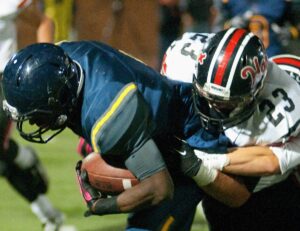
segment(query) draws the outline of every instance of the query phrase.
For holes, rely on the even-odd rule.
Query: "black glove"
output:
[[[81,193],[89,209],[89,211],[91,211],[94,205],[99,199],[103,198],[103,195],[98,191],[91,186],[88,179],[88,174],[86,170],[81,171],[82,160],[81,162],[81,160],[77,162],[76,169],[77,178],[80,188]]]
[[[89,210],[85,212],[84,216],[87,217],[93,215],[100,215],[111,214],[120,213],[120,211],[117,204],[117,197],[113,197],[107,198],[108,197],[92,187],[89,182],[88,175],[87,171],[83,170],[84,171],[81,171],[81,167],[82,161],[78,161],[77,165],[76,166],[76,171],[78,182],[80,186],[81,193],[84,199],[87,204]]]
[[[184,175],[191,177],[195,176],[198,172],[202,163],[202,160],[198,158],[195,154],[193,149],[191,148],[187,142],[176,137],[174,137],[174,141],[171,147],[172,151],[173,152],[178,153],[180,157],[180,168]]]

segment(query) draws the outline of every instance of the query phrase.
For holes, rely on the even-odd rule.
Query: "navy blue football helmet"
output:
[[[21,50],[11,58],[4,70],[2,85],[5,99],[3,102],[3,108],[10,115],[13,120],[17,121],[17,128],[22,137],[31,142],[46,143],[66,127],[68,118],[75,106],[82,86],[82,74],[80,66],[71,60],[61,47],[52,44],[44,43],[40,43],[31,45]]]
[[[195,74],[193,80],[194,92],[193,96],[194,100],[195,110],[199,114],[202,124],[206,128],[216,128],[220,131],[236,125],[251,116],[256,106],[256,99],[263,86],[263,83],[267,73],[267,67],[268,61],[264,46],[257,36],[243,29],[231,28],[230,29],[218,32],[205,45],[199,56]]]

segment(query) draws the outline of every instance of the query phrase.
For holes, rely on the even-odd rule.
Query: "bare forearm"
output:
[[[144,180],[140,183],[132,188],[128,189],[122,193],[117,197],[117,203],[119,208],[121,212],[130,212],[134,211],[150,206],[155,205],[159,203],[164,200],[172,198],[173,192],[173,184],[170,176],[167,170],[164,170]]]
[[[199,169],[196,175],[192,177],[196,184],[201,188],[208,194],[217,200],[231,207],[238,207],[242,205],[247,201],[250,196],[250,193],[244,184],[237,179],[237,177],[226,175],[222,172],[208,166],[202,164]]]
[[[256,176],[269,175],[273,174],[280,173],[280,169],[279,162],[277,158],[269,147],[257,146],[247,147],[238,148],[233,150],[227,155],[229,159],[229,164],[223,168],[223,172],[239,175]]]
[[[250,147],[241,147],[230,149],[228,154],[210,154],[195,150],[195,152],[199,158],[203,160],[204,165],[210,168],[214,168],[229,174],[251,176],[263,176],[268,175],[277,174],[281,172],[280,167],[280,163],[278,158],[269,147],[261,146],[252,146]]]
[[[218,174],[214,182],[202,187],[203,191],[204,191],[209,195],[219,201],[231,207],[238,207],[244,204],[249,198],[251,194],[250,193],[243,183],[238,180],[238,179],[231,176],[226,175],[220,172],[218,172]]]
[[[130,212],[144,208],[149,206],[153,204],[155,204],[155,194],[152,192],[147,191],[143,189],[139,190],[141,185],[139,185],[125,191],[117,197],[117,200],[118,206],[121,212]]]

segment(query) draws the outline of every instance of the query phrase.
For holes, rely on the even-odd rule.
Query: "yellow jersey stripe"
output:
[[[93,128],[91,137],[92,139],[92,144],[94,151],[100,153],[100,147],[97,146],[96,135],[97,135],[99,131],[103,126],[111,117],[123,101],[124,99],[131,91],[136,89],[137,87],[133,82],[125,87],[119,95],[118,97],[109,109],[101,119],[97,122],[95,127]]]
[[[161,230],[162,231],[168,231],[169,230],[171,225],[175,220],[173,216],[169,216],[169,217],[163,226]]]

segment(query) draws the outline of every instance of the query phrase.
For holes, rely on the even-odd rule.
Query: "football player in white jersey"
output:
[[[11,123],[2,110],[2,104],[1,102],[0,119],[0,175],[4,176],[13,188],[29,202],[33,212],[39,219],[43,225],[45,231],[58,230],[63,221],[63,214],[53,207],[46,195],[48,187],[48,181],[43,168],[34,150],[30,148],[18,144],[10,137]],[[24,10],[20,16],[22,20],[39,20],[39,26],[37,30],[37,38],[38,42],[53,42],[54,36],[54,25],[52,21],[41,12],[32,10],[32,0],[2,0],[0,3],[0,76],[2,79],[2,73],[6,64],[10,58],[17,50],[17,33],[15,21],[20,12]],[[2,91],[0,91],[0,98],[2,98]]]
[[[283,218],[278,208],[283,207],[289,213],[299,212],[295,204],[299,204],[300,198],[297,188],[292,182],[294,168],[300,163],[299,116],[300,108],[295,101],[300,92],[299,84],[272,61],[267,59],[263,45],[256,36],[241,29],[232,28],[215,34],[186,33],[180,40],[174,41],[167,51],[162,66],[162,73],[170,78],[187,82],[192,82],[194,86],[194,98],[195,108],[203,125],[208,129],[215,129],[225,133],[234,146],[240,146],[240,148],[229,149],[229,153],[225,155],[209,154],[195,150],[206,166],[216,168],[230,174],[235,174],[245,176],[263,176],[258,178],[251,178],[249,189],[255,192],[250,200],[241,208],[235,209],[226,207],[210,198],[203,201],[206,214],[212,230],[246,230],[261,229],[268,230],[272,228],[278,229],[294,230],[299,224],[297,215]],[[281,203],[277,201],[284,189],[288,190],[288,196],[280,199]],[[291,66],[295,65],[295,61],[289,60]],[[269,203],[263,203],[267,195]],[[277,221],[271,223],[268,218]],[[241,223],[245,228],[241,229]],[[250,213],[252,218],[248,219]]]

